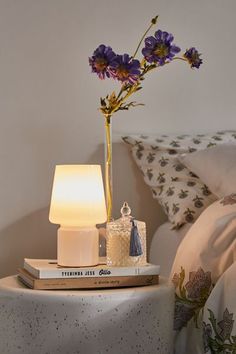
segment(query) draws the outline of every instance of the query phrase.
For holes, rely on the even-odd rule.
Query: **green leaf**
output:
[[[217,327],[216,319],[214,314],[212,310],[208,309],[208,310],[210,317],[208,318],[211,323],[212,326],[215,334],[215,338],[216,337],[220,339],[221,338],[218,332]]]

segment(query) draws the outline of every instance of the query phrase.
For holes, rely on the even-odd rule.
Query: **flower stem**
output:
[[[106,152],[105,157],[106,155],[105,168],[105,188],[106,194],[107,214],[107,222],[110,222],[112,217],[112,200],[113,202],[112,193],[112,153],[111,132],[111,115],[104,115],[105,119],[105,125],[106,143],[105,150]]]
[[[151,20],[151,23],[141,38],[141,39],[132,57],[132,58],[136,58],[135,57],[140,47],[143,40],[152,27],[152,26],[156,24],[158,18],[158,14],[156,17]]]
[[[126,85],[124,84],[123,84],[117,96],[117,98],[118,100],[121,95],[125,90]]]
[[[125,95],[125,96],[120,99],[110,112],[109,113],[111,118],[111,115],[117,111],[118,111],[121,106],[127,99],[129,97],[135,92],[138,85],[138,83],[134,85],[129,88],[129,89]]]
[[[182,57],[175,57],[171,60],[179,60],[186,61],[187,63],[188,60]]]

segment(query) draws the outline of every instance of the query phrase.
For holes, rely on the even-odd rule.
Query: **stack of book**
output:
[[[101,264],[91,267],[82,267],[70,268],[58,266],[56,260],[38,259],[24,259],[24,267],[19,269],[18,277],[24,284],[33,289],[43,290],[58,289],[76,289],[107,288],[122,287],[141,286],[158,284],[159,278],[160,266],[151,264],[126,267],[110,267],[105,264]]]

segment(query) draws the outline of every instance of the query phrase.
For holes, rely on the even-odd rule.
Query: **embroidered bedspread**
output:
[[[180,245],[172,268],[171,277],[176,289],[174,325],[175,335],[175,354],[194,354],[213,353],[236,354],[236,242],[236,194],[232,194],[214,203],[205,210],[189,231]]]

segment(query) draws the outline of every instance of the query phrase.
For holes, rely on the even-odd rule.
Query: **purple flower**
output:
[[[211,290],[212,285],[211,276],[211,272],[204,272],[202,268],[200,267],[197,271],[193,271],[189,273],[189,280],[186,284],[185,287],[187,291],[188,295],[188,298],[201,300],[202,297],[206,298],[208,297]]]
[[[110,77],[111,75],[110,69],[110,65],[116,56],[111,47],[102,44],[94,51],[93,56],[89,58],[89,63],[92,68],[92,72],[96,73],[99,77],[101,79],[105,79],[105,77]]]
[[[223,314],[223,320],[221,320],[218,324],[218,325],[221,330],[220,335],[223,340],[225,340],[229,338],[231,334],[233,327],[234,322],[233,317],[233,313],[229,313],[228,309],[226,308]]]
[[[140,63],[138,60],[134,59],[127,54],[122,54],[124,55],[117,55],[115,59],[112,62],[110,66],[113,78],[114,78],[124,83],[128,83],[133,84],[139,79],[140,71]]]
[[[196,48],[193,47],[189,49],[184,53],[184,56],[187,60],[191,66],[191,68],[199,68],[203,61],[202,60],[200,57],[200,55],[196,49]]]
[[[154,36],[147,37],[145,40],[145,46],[142,50],[142,53],[147,61],[150,63],[157,63],[160,65],[164,65],[166,61],[171,61],[177,52],[178,53],[181,49],[172,43],[173,39],[174,39],[173,35],[169,33],[164,31],[159,30],[157,31],[156,31]]]
[[[203,339],[204,353],[208,353],[206,352],[210,351],[210,347],[209,345],[212,335],[212,328],[210,324],[205,324],[207,323],[203,322]]]
[[[228,205],[232,205],[236,203],[236,195],[235,193],[231,193],[233,194],[224,197],[220,202],[220,204],[223,204],[223,206]]]
[[[186,304],[176,301],[175,305],[174,320],[174,330],[177,331],[181,330],[182,328],[187,326],[188,323],[194,315],[194,307],[188,304]]]

